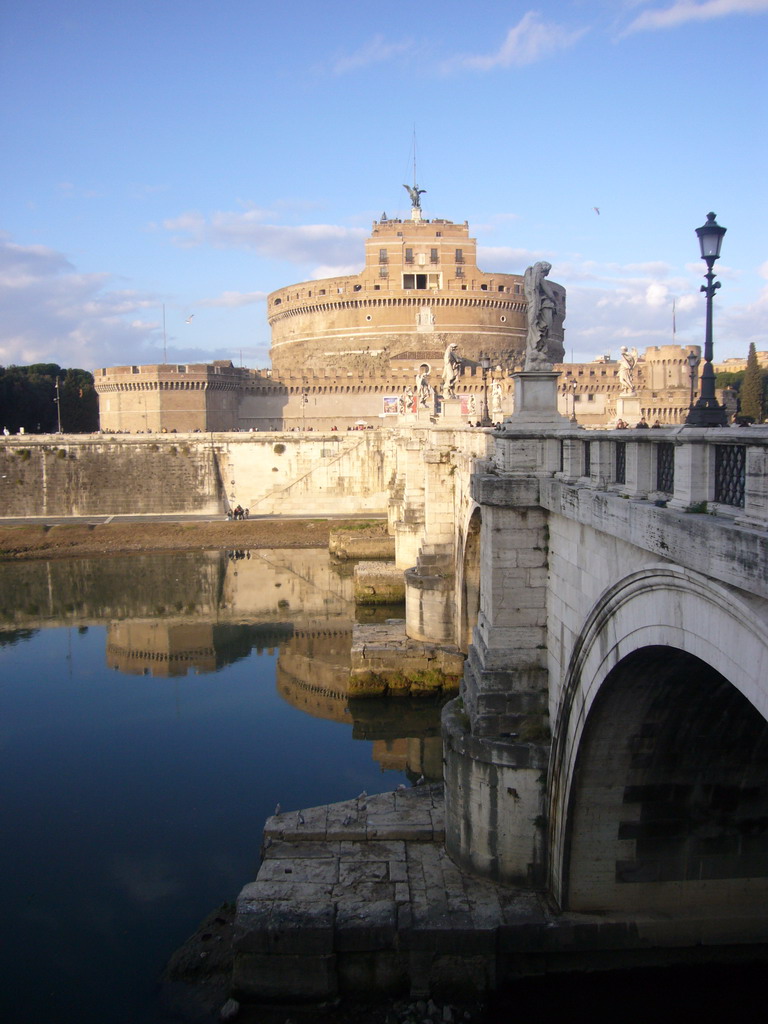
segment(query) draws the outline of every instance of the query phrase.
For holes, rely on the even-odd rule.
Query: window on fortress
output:
[[[458,277],[462,277],[464,276],[464,272],[463,267],[459,266],[457,266],[456,271],[456,276]]]
[[[359,292],[361,290],[362,286],[359,284],[358,284],[354,286],[354,290],[355,292]]]
[[[278,305],[281,304],[282,300],[279,298],[278,298],[274,300],[274,305]]]
[[[440,274],[403,274],[403,288],[408,289],[425,290],[428,288],[436,288],[440,287]]]
[[[486,284],[482,284],[481,286],[481,290],[488,290],[488,285]]]
[[[386,249],[379,249],[379,263],[388,263],[388,254]]]
[[[461,249],[455,249],[455,263],[463,263],[464,259],[463,250]]]
[[[442,232],[438,231],[437,230],[435,234],[437,238],[442,237]]]
[[[498,287],[498,291],[500,292],[504,292],[504,290],[505,290],[503,285],[499,285]]]
[[[379,277],[384,278],[388,277],[388,271],[386,267],[382,266],[379,271]]]
[[[405,263],[409,264],[414,262],[413,252],[413,248],[405,248]]]
[[[438,249],[434,248],[430,248],[430,263],[437,263],[439,259]]]

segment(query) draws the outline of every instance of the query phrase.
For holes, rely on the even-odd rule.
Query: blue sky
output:
[[[529,263],[545,257],[568,292],[566,347],[578,360],[672,341],[672,303],[675,299],[678,343],[703,341],[703,271],[694,230],[712,209],[728,229],[717,271],[722,284],[715,306],[715,358],[745,355],[750,341],[768,350],[768,219],[767,214],[768,0],[572,0],[391,3],[230,0],[136,0],[117,6],[98,0],[1,0],[0,8],[0,129],[4,153],[0,169],[0,364],[51,361],[90,368],[163,359],[162,309],[165,304],[168,361],[227,359],[253,366],[269,365],[265,294],[293,282],[361,268],[363,240],[380,214],[408,216],[414,129],[424,216],[468,221],[485,271],[521,273]]]

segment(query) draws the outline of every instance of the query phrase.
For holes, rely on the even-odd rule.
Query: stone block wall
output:
[[[213,513],[221,509],[221,493],[214,456],[210,445],[187,437],[161,435],[151,440],[134,441],[63,435],[8,440],[0,448],[0,515],[11,516],[146,514],[177,512]]]
[[[395,459],[390,436],[381,430],[346,434],[204,435],[159,434],[142,437],[71,436],[14,437],[0,444],[0,516],[20,517],[182,513],[218,514],[239,503],[255,514],[329,515],[385,512]]]

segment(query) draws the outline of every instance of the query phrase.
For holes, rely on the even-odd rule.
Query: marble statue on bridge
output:
[[[562,286],[547,280],[552,264],[542,261],[526,269],[524,276],[524,291],[528,306],[527,313],[528,326],[524,370],[551,370],[554,363],[562,362],[565,355],[562,324],[565,317],[565,290]]]
[[[637,348],[628,349],[626,346],[621,346],[620,352],[619,375],[620,395],[635,395],[634,376],[634,370],[638,360],[638,352]]]
[[[458,347],[456,343],[450,343],[445,349],[443,361],[443,398],[456,398],[456,393],[455,389],[458,382],[463,362],[462,358],[458,353]]]

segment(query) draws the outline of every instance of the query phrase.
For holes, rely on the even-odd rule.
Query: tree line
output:
[[[729,388],[737,392],[739,401],[739,418],[761,424],[768,413],[768,369],[761,368],[758,362],[755,345],[750,343],[746,369],[741,371],[724,371],[716,374],[716,388]]]
[[[86,370],[75,368],[62,368],[56,363],[41,363],[28,366],[0,367],[0,429],[6,428],[10,433],[17,433],[23,428],[25,433],[56,433],[59,428],[59,411],[61,418],[61,430],[66,433],[89,433],[99,430],[98,402],[93,375]],[[56,383],[58,379],[59,385],[57,394]],[[56,406],[60,401],[60,411]]]

